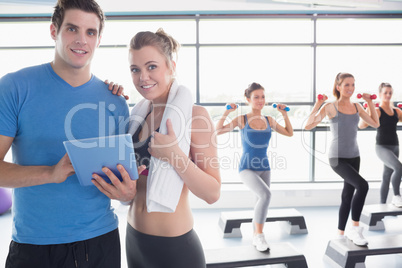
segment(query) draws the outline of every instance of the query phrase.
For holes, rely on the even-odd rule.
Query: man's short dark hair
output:
[[[103,11],[95,0],[58,0],[56,5],[54,8],[54,12],[52,16],[52,23],[57,27],[55,28],[59,31],[64,19],[65,13],[68,10],[73,9],[77,9],[85,12],[92,13],[96,14],[100,20],[99,31],[99,35],[102,33],[104,26],[105,19]]]

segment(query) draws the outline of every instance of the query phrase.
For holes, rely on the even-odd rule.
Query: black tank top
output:
[[[144,120],[133,135],[132,138],[134,146],[137,166],[144,165],[145,165],[147,170],[149,170],[150,159],[151,157],[150,153],[148,151],[148,143],[150,142],[151,136],[148,137],[148,138],[141,142],[139,140],[139,134],[141,131],[148,115],[152,112],[152,108],[151,110],[146,116]],[[159,130],[159,126],[156,131],[157,133]]]
[[[386,113],[380,106],[379,108],[381,113],[379,123],[380,121],[380,127],[377,128],[376,143],[376,144],[381,145],[399,145],[398,137],[397,132],[397,124],[399,120],[397,112],[394,108],[393,110],[394,114],[391,116]]]

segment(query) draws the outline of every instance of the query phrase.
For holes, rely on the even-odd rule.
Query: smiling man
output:
[[[6,75],[0,79],[0,187],[14,188],[13,195],[13,226],[12,239],[6,264],[6,268],[33,267],[49,268],[60,267],[120,267],[121,257],[117,218],[112,209],[110,199],[99,191],[96,187],[81,187],[63,146],[63,141],[70,139],[78,139],[126,133],[128,109],[125,99],[111,94],[107,85],[91,73],[91,63],[95,50],[99,45],[104,24],[104,13],[94,0],[59,0],[53,13],[50,34],[55,43],[55,54],[53,62],[27,68]],[[4,157],[12,147],[13,163],[4,162]]]

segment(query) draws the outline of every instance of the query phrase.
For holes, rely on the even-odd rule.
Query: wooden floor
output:
[[[309,268],[330,268],[332,267],[328,262],[324,261],[324,254],[329,240],[336,238],[338,207],[298,207],[297,210],[301,212],[305,218],[308,230],[308,234],[290,235],[283,224],[279,222],[266,223],[265,230],[267,241],[271,244],[285,242],[291,243],[296,249],[305,255]],[[252,241],[252,227],[251,223],[242,224],[241,229],[243,236],[242,238],[223,238],[221,231],[218,226],[219,217],[222,210],[212,209],[194,210],[195,225],[194,228],[197,232],[205,249],[250,245]],[[11,212],[0,216],[0,267],[4,267],[5,259],[7,255],[11,231]],[[369,256],[366,259],[366,268],[373,268],[384,267],[391,268],[402,267],[402,255],[398,254],[391,255]],[[364,234],[367,238],[385,235],[402,234],[402,216],[396,217],[384,217],[385,230],[381,231],[367,231],[366,225]],[[124,240],[126,221],[126,207],[121,207],[118,203],[114,203],[120,220],[120,232],[122,239],[122,256],[123,254],[122,268],[126,268]],[[223,210],[226,211],[234,211],[232,210]]]

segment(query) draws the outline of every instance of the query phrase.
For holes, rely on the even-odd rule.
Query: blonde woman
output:
[[[327,116],[330,122],[330,130],[333,137],[329,150],[329,163],[331,167],[344,181],[341,203],[339,211],[338,230],[338,234],[343,238],[350,211],[352,216],[352,227],[346,234],[349,239],[359,246],[364,246],[368,244],[362,233],[363,229],[359,225],[360,218],[369,186],[366,180],[359,174],[360,162],[360,155],[357,143],[357,134],[359,117],[372,127],[377,128],[379,125],[379,120],[373,103],[370,94],[365,93],[361,96],[368,104],[371,114],[367,113],[359,103],[352,103],[351,98],[355,90],[355,80],[353,75],[348,73],[338,73],[335,79],[333,90],[336,101],[332,103],[324,103],[328,98],[325,94],[322,98],[318,99],[305,125],[305,129],[309,130],[315,127]]]
[[[106,195],[111,198],[130,202],[126,241],[126,247],[128,267],[172,267],[179,268],[196,267],[206,267],[202,246],[196,233],[193,229],[193,218],[189,202],[189,191],[211,205],[219,199],[221,182],[217,160],[217,149],[209,144],[215,144],[214,127],[211,119],[205,108],[189,103],[192,110],[191,122],[183,122],[182,125],[191,125],[191,142],[189,152],[184,152],[179,146],[180,140],[172,128],[175,123],[168,119],[165,127],[162,123],[168,100],[170,91],[183,87],[174,78],[176,66],[173,55],[177,52],[179,45],[177,41],[160,29],[156,33],[150,32],[139,32],[131,39],[129,53],[129,61],[132,79],[137,90],[150,105],[144,117],[138,115],[134,106],[131,116],[132,121],[141,121],[138,127],[132,132],[138,167],[143,165],[147,168],[142,173],[137,181],[131,181],[123,167],[119,167],[124,179],[121,183],[109,169],[103,170],[113,183],[109,186],[100,176],[94,175],[94,184]],[[149,187],[149,177],[152,172],[152,158],[159,159],[170,165],[184,183],[177,206],[173,212],[149,212],[147,187]],[[170,189],[162,190],[161,195],[169,194]],[[160,179],[167,181],[172,180],[168,175]],[[162,128],[168,129],[166,134],[159,133]]]

